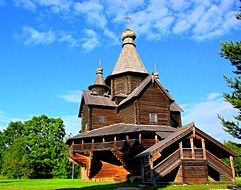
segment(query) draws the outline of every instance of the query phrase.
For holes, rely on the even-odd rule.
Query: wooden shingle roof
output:
[[[125,134],[129,133],[145,131],[154,132],[161,132],[163,136],[164,135],[167,133],[169,134],[175,132],[176,130],[177,129],[170,126],[158,125],[146,125],[130,124],[119,123],[115,124],[96,129],[90,131],[84,132],[73,137],[69,139],[69,140],[86,138],[102,136],[114,135],[121,134]]]
[[[83,91],[83,95],[85,103],[85,104],[90,105],[104,106],[111,107],[117,107],[117,105],[114,101],[113,102],[109,96],[102,96],[92,95],[90,91],[83,90],[85,91]]]
[[[124,31],[121,36],[123,41],[122,49],[119,55],[118,59],[112,72],[111,75],[114,75],[123,73],[128,72],[143,73],[147,73],[147,72],[143,63],[139,55],[136,50],[135,46],[135,42],[134,42],[136,37],[135,33],[132,30],[128,29]]]
[[[136,157],[142,157],[150,155],[155,152],[159,151],[160,152],[172,144],[176,142],[194,131],[195,131],[196,134],[200,134],[201,136],[214,144],[219,148],[220,148],[225,151],[231,155],[235,156],[239,156],[240,155],[235,152],[234,152],[215,139],[210,136],[199,129],[195,127],[194,123],[190,123],[190,124],[184,126],[180,128],[173,133],[168,136],[164,139],[160,141],[156,144],[150,147],[137,155]]]

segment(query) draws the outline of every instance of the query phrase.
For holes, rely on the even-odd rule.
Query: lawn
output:
[[[0,180],[0,189],[3,190],[80,190],[84,189],[89,190],[103,190],[101,189],[109,190],[114,189],[118,187],[138,187],[138,184],[122,183],[117,184],[104,182],[83,182],[78,179],[33,179],[31,180]],[[158,188],[152,187],[148,187],[144,189],[146,190],[155,190],[159,189],[170,190],[198,190],[229,189],[233,187],[240,187],[241,182],[241,178],[237,178],[237,183],[236,185],[226,184],[213,184],[191,185],[175,185],[159,186]]]

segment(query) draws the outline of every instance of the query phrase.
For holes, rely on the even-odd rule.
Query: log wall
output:
[[[144,78],[143,76],[134,75],[128,74],[130,75],[124,75],[116,77],[111,80],[111,93],[112,97],[113,97],[119,94],[123,94],[128,95],[142,82]]]
[[[149,118],[149,113],[156,113],[158,114],[157,119],[157,123],[154,124],[167,125],[170,125],[170,104],[169,100],[161,89],[154,83],[151,84],[151,85],[144,93],[140,98],[139,101],[140,124],[152,124],[154,123],[150,123]]]
[[[104,126],[110,125],[118,122],[117,117],[116,109],[110,109],[99,107],[97,108],[92,108],[92,118],[91,116],[92,123],[91,130],[103,127]],[[100,121],[99,119],[99,115],[100,116],[104,118],[104,121]]]
[[[182,161],[183,175],[183,182],[186,183],[206,183],[208,182],[208,178],[207,163],[205,160],[184,160]]]
[[[172,127],[181,127],[182,125],[181,116],[180,112],[177,112],[171,111],[171,116],[174,121],[174,122],[171,123]]]
[[[90,111],[91,111],[87,105],[84,105],[83,110],[83,112],[81,116],[81,131],[83,132],[87,130],[89,130],[90,126],[91,126],[90,115],[91,114]]]
[[[125,105],[121,108],[123,109],[120,109],[118,114],[119,120],[122,123],[135,123],[135,107],[133,103],[131,103],[126,105]]]

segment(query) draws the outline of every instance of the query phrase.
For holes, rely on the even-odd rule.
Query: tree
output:
[[[241,42],[240,41],[236,42],[221,42],[221,50],[219,53],[221,56],[230,61],[232,65],[236,67],[236,69],[232,72],[236,75],[233,79],[228,77],[229,76],[223,76],[226,81],[228,85],[232,90],[232,92],[228,93],[224,93],[224,97],[225,101],[229,103],[235,108],[239,111],[237,116],[233,116],[235,121],[229,121],[225,120],[222,116],[219,115],[219,119],[221,120],[221,124],[223,125],[223,129],[234,137],[240,139],[241,139],[241,129],[240,125],[241,117],[241,69]],[[241,20],[241,13],[237,13],[236,16],[237,19]]]
[[[224,144],[226,146],[235,152],[241,154],[241,144],[235,143],[236,142],[225,141]],[[234,165],[235,171],[237,176],[240,176],[241,174],[241,157],[234,157]],[[228,158],[225,158],[224,160],[229,166],[230,162]]]
[[[64,126],[62,119],[58,118],[50,118],[45,115],[42,115],[37,117],[35,116],[30,120],[23,122],[25,123],[17,122],[11,122],[7,128],[7,129],[0,133],[0,144],[3,145],[0,152],[2,155],[1,159],[2,165],[2,174],[10,178],[45,178],[62,177],[66,178],[71,176],[71,169],[67,169],[71,167],[71,165],[67,160],[66,146],[64,142],[65,131]]]

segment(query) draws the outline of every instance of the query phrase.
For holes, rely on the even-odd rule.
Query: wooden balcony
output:
[[[182,154],[181,159],[206,159],[206,157],[205,153],[202,148],[193,148],[195,149],[188,148],[184,148],[181,150],[180,151],[184,152],[180,154]]]
[[[113,141],[105,142],[99,142],[85,143],[85,142],[78,144],[72,144],[72,146],[70,148],[71,151],[79,153],[81,152],[88,151],[92,151],[111,150],[119,150],[125,148],[136,148],[140,147],[147,148],[155,144],[155,139],[142,139],[141,141],[138,139],[130,139],[126,140]]]

